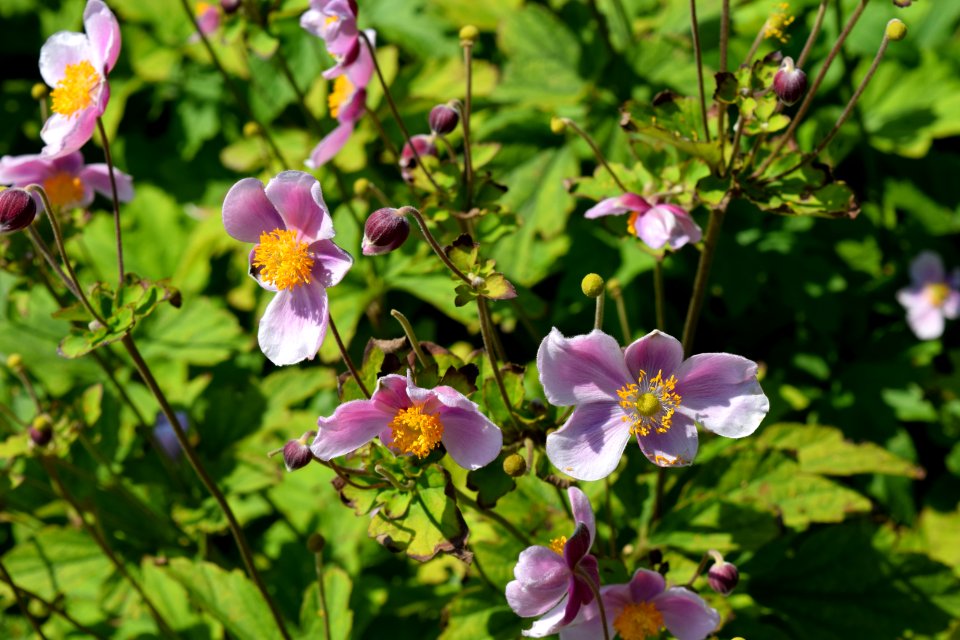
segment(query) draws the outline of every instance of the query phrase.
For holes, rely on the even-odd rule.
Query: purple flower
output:
[[[12,233],[27,228],[35,220],[38,207],[34,198],[27,191],[20,189],[7,189],[0,186],[0,234]]]
[[[92,203],[95,191],[107,197],[112,197],[108,166],[103,163],[84,165],[81,152],[75,151],[54,158],[38,155],[6,156],[0,159],[0,184],[24,187],[30,184],[38,184],[43,187],[53,208],[62,210],[77,207],[87,207]],[[133,196],[132,178],[127,174],[115,170],[115,175],[118,197],[121,202],[128,202]]]
[[[419,156],[421,160],[429,156],[437,156],[437,150],[433,135],[418,134],[411,137],[409,143],[405,143],[401,151],[400,158],[398,163],[401,170],[401,177],[408,183],[414,180],[413,172],[417,167],[417,162],[416,157]]]
[[[696,594],[682,587],[666,588],[664,577],[654,571],[639,569],[628,584],[611,585],[601,589],[601,598],[604,605],[609,635],[613,638],[615,633],[624,640],[641,640],[660,637],[663,627],[679,640],[702,640],[712,633],[720,624],[720,614]],[[603,637],[598,605],[594,603],[584,608],[579,618],[560,632],[560,640],[596,640]]]
[[[318,419],[318,431],[311,448],[314,455],[324,461],[352,452],[377,437],[397,455],[412,454],[424,459],[441,443],[454,461],[462,467],[473,470],[487,465],[498,456],[502,443],[502,434],[499,428],[480,412],[478,406],[453,388],[446,386],[424,389],[416,386],[409,374],[405,377],[393,374],[381,377],[371,399],[349,401],[337,407],[332,417]]]
[[[300,21],[301,27],[314,35],[323,39],[330,54],[336,57],[346,56],[355,46],[358,39],[357,17],[358,9],[355,0],[310,0],[310,9],[303,14]]]
[[[610,215],[620,215],[631,212],[628,222],[628,231],[639,238],[653,249],[659,249],[666,245],[673,250],[677,250],[689,243],[699,242],[702,235],[701,230],[686,211],[677,205],[669,204],[651,204],[641,196],[633,193],[626,193],[620,196],[605,199],[584,213],[588,220]]]
[[[907,323],[919,339],[926,340],[938,338],[944,331],[945,319],[955,319],[960,313],[960,268],[954,268],[948,279],[940,256],[931,251],[924,251],[915,258],[910,267],[911,285],[897,292],[897,299],[907,312]]]
[[[595,538],[595,520],[589,501],[581,490],[570,486],[568,493],[576,526],[569,539],[565,535],[552,540],[548,546],[534,545],[521,552],[514,573],[516,579],[506,586],[506,600],[517,615],[524,617],[541,616],[530,629],[523,631],[524,636],[541,637],[553,634],[576,618],[581,607],[594,600],[593,591],[586,582],[586,575],[592,582],[595,589],[600,585],[597,559],[588,553]]]
[[[550,461],[566,474],[581,480],[600,480],[614,471],[630,437],[634,435],[645,456],[657,466],[682,466],[691,465],[698,448],[696,424],[725,437],[741,438],[754,432],[770,407],[757,379],[757,364],[742,357],[724,353],[698,354],[684,361],[682,345],[675,338],[655,330],[622,350],[612,337],[596,329],[588,334],[566,339],[555,327],[540,345],[536,359],[547,400],[557,406],[576,406],[564,426],[547,436],[546,449]]]
[[[114,15],[101,0],[88,0],[83,16],[85,33],[61,31],[51,36],[41,48],[39,66],[41,75],[48,86],[52,87],[52,114],[47,120],[40,134],[46,145],[42,151],[44,156],[59,156],[77,150],[91,138],[98,118],[103,114],[109,99],[108,73],[114,66],[119,54],[121,40],[119,26]]]
[[[278,292],[268,306],[259,326],[258,339],[262,352],[276,365],[287,365],[314,358],[325,336],[328,320],[328,305],[326,289],[339,283],[352,265],[352,257],[330,240],[335,234],[331,217],[323,199],[319,182],[311,175],[298,171],[283,171],[265,186],[256,178],[245,178],[236,183],[226,195],[223,206],[223,221],[228,234],[235,239],[256,244],[249,257],[251,274],[263,288]]]
[[[199,34],[209,35],[216,31],[219,27],[221,22],[221,6],[208,2],[202,1],[196,3],[194,10],[197,24],[199,28],[199,33],[192,36],[191,41],[197,41],[201,38]]]
[[[161,452],[168,458],[173,461],[177,461],[182,453],[181,447],[176,437],[173,427],[167,417],[163,412],[159,412],[156,419],[153,431],[153,435],[155,442],[159,447]],[[189,431],[189,423],[187,413],[180,411],[174,413],[185,432]]]

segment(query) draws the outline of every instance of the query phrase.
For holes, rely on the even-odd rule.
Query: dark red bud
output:
[[[436,105],[430,112],[428,119],[430,128],[435,133],[441,135],[445,135],[450,133],[455,130],[459,122],[459,114],[457,110],[448,105]]]
[[[739,573],[737,567],[731,563],[727,562],[720,562],[713,565],[709,570],[707,575],[709,586],[716,592],[722,595],[727,595],[732,592],[739,582]]]
[[[362,242],[362,254],[367,255],[379,255],[391,252],[401,246],[408,237],[410,230],[410,224],[406,217],[406,213],[403,209],[387,208],[382,208],[371,213],[366,220]]]
[[[289,441],[284,445],[282,453],[285,465],[288,471],[293,471],[302,468],[311,462],[313,457],[309,447],[308,443],[316,434],[312,431],[307,431],[298,439],[293,439]]]
[[[912,0],[893,0],[893,4],[898,7],[901,8],[905,8],[911,6],[912,2]]]
[[[807,86],[807,81],[806,74],[801,70],[795,67],[793,59],[789,57],[785,57],[773,80],[773,88],[779,99],[786,105],[791,105],[797,102],[805,93]]]
[[[26,191],[22,189],[13,188],[0,191],[0,233],[9,233],[21,230],[30,225],[36,217],[37,207],[34,198]]]
[[[238,10],[241,4],[241,0],[221,0],[220,5],[225,14],[232,14]]]

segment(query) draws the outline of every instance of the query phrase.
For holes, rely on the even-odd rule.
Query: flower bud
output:
[[[242,131],[244,137],[253,137],[257,135],[260,131],[259,126],[256,122],[251,121],[244,124]]]
[[[794,104],[802,97],[806,90],[807,86],[807,81],[806,74],[801,70],[795,67],[792,57],[785,57],[779,69],[774,77],[773,86],[774,91],[780,100],[787,106]]]
[[[604,281],[602,277],[595,273],[589,273],[582,279],[581,286],[583,294],[590,298],[597,298],[603,294],[604,290]]]
[[[34,99],[39,101],[45,99],[49,92],[48,87],[43,83],[35,83],[31,88],[31,95]]]
[[[911,6],[912,2],[912,0],[893,0],[893,4],[898,7],[901,8],[905,8]]]
[[[15,188],[0,190],[0,234],[18,231],[28,227],[36,217],[37,209],[36,201],[26,190]]]
[[[366,220],[362,242],[362,255],[379,255],[388,253],[400,247],[408,237],[410,230],[410,225],[404,209],[386,208],[381,208],[370,214]]]
[[[566,125],[563,119],[559,117],[555,116],[550,119],[550,128],[553,133],[558,135],[564,132]]]
[[[316,554],[321,552],[325,546],[325,539],[320,533],[314,533],[309,536],[307,543],[307,547],[310,552]]]
[[[526,460],[520,455],[515,453],[505,457],[503,464],[503,471],[509,476],[514,478],[519,477],[525,474],[527,469]]]
[[[371,184],[369,180],[366,178],[361,177],[356,180],[353,185],[353,191],[355,196],[360,197],[364,197],[370,188]]]
[[[235,13],[239,8],[242,0],[220,0],[220,5],[225,14],[229,15]]]
[[[717,593],[723,595],[727,595],[731,593],[737,585],[739,581],[739,572],[737,568],[734,564],[724,561],[722,555],[715,551],[710,552],[715,561],[709,570],[707,575],[709,586]]]
[[[288,471],[294,471],[304,467],[312,461],[313,457],[309,447],[307,443],[315,437],[316,432],[312,431],[307,431],[298,439],[290,439],[284,446],[282,452],[284,462]]]
[[[435,133],[441,135],[445,135],[450,133],[455,130],[459,122],[459,112],[447,104],[434,106],[430,112],[428,119],[430,129]]]
[[[53,434],[52,422],[48,415],[43,414],[34,419],[28,431],[32,444],[38,447],[45,447],[52,440]]]
[[[898,41],[903,40],[907,34],[907,27],[905,23],[896,18],[889,21],[887,24],[885,32],[886,36],[889,40]]]
[[[417,156],[422,160],[428,156],[437,156],[437,150],[432,136],[421,134],[411,136],[410,143],[405,143],[401,151],[399,162],[402,178],[407,182],[412,182],[414,178],[413,173],[417,166]]]
[[[476,26],[470,25],[466,25],[460,29],[459,36],[461,41],[461,45],[472,44],[479,36],[479,32]]]
[[[11,353],[6,360],[6,364],[8,368],[14,371],[20,370],[23,366],[23,360],[21,355],[17,353]]]

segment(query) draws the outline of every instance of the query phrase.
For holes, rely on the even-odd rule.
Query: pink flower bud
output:
[[[440,135],[445,135],[450,133],[455,130],[459,122],[459,114],[457,110],[448,105],[438,105],[431,109],[428,120],[431,131]]]
[[[242,0],[220,0],[220,5],[225,14],[229,15],[235,13],[239,8]]]
[[[773,80],[773,88],[779,99],[787,106],[794,104],[802,97],[806,90],[807,86],[807,81],[806,74],[801,70],[795,67],[793,59],[789,57],[785,57]]]
[[[22,189],[11,188],[0,191],[0,233],[9,233],[21,230],[30,225],[36,217],[37,207],[35,200],[29,193]]]
[[[707,575],[709,586],[717,593],[723,595],[727,595],[731,593],[737,585],[739,581],[739,572],[736,566],[728,562],[722,561],[714,564],[709,570]]]
[[[41,447],[41,448],[45,446],[52,440],[53,434],[52,428],[48,425],[38,428],[32,425],[28,430],[30,439],[34,446]]]
[[[410,142],[405,144],[401,151],[399,162],[402,177],[407,182],[412,182],[414,178],[413,173],[417,166],[417,157],[423,158],[437,155],[437,149],[432,136],[420,134],[411,137]]]
[[[288,471],[294,471],[304,467],[311,462],[313,457],[307,442],[311,441],[316,434],[313,430],[303,433],[302,438],[289,440],[284,446],[282,452],[285,465]]]
[[[408,237],[410,229],[410,224],[406,217],[406,211],[402,209],[388,208],[382,208],[373,212],[366,220],[362,242],[362,254],[367,255],[379,255],[388,253],[400,247]]]

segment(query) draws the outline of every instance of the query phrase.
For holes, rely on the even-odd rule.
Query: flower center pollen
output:
[[[338,117],[340,110],[354,91],[354,85],[346,75],[339,75],[334,82],[333,89],[328,97],[328,101],[330,116],[334,118]]]
[[[43,187],[52,205],[58,208],[66,208],[81,201],[83,194],[83,185],[81,179],[77,176],[62,172],[52,176],[43,182]]]
[[[942,307],[950,293],[950,287],[945,283],[932,283],[925,286],[925,292],[931,304],[932,304],[936,307]]]
[[[398,411],[389,425],[392,432],[393,446],[402,453],[411,453],[420,458],[424,458],[440,443],[444,430],[443,424],[436,415],[424,413],[422,405],[416,405]]]
[[[640,370],[638,382],[621,387],[617,392],[624,415],[621,420],[630,423],[630,435],[647,436],[653,432],[666,433],[672,425],[672,417],[681,402],[681,396],[674,391],[677,379],[672,375],[664,381],[661,370],[651,379],[645,371]]]
[[[784,44],[790,39],[786,32],[787,28],[795,21],[795,17],[789,13],[789,3],[785,2],[781,2],[774,5],[776,10],[772,14],[765,24],[763,30],[765,39],[775,38]]]
[[[51,93],[52,101],[52,110],[56,113],[69,117],[90,106],[93,100],[92,93],[101,81],[100,76],[89,61],[84,60],[78,63],[67,65],[63,76]]]
[[[648,638],[657,637],[664,625],[662,615],[651,602],[628,603],[614,621],[613,625],[622,640],[644,640]]]
[[[563,550],[568,540],[566,536],[561,536],[551,540],[548,546],[551,550],[559,555],[563,556]]]
[[[298,240],[296,231],[276,229],[269,233],[265,232],[261,233],[259,244],[255,247],[253,265],[261,270],[261,278],[281,290],[291,289],[309,282],[314,260],[309,254],[308,243]]]

